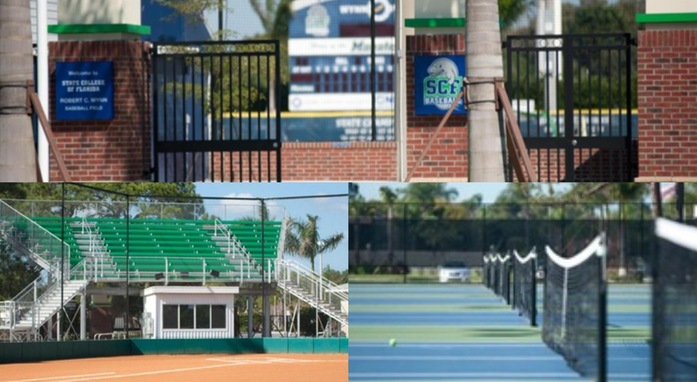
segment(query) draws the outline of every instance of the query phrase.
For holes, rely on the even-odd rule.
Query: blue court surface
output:
[[[540,339],[540,327],[531,327],[528,322],[483,286],[448,284],[372,285],[350,284],[350,308],[349,381],[517,381],[521,382],[542,381],[590,381],[569,368],[563,358],[548,348]],[[612,285],[609,290],[608,303],[608,381],[650,381],[650,351],[648,343],[650,320],[650,285]],[[541,297],[539,320],[543,317]],[[388,342],[394,338],[397,343],[394,347]]]

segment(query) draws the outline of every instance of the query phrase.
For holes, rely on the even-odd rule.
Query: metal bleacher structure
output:
[[[225,283],[229,285],[271,284],[324,313],[344,327],[348,328],[348,315],[340,309],[348,300],[348,294],[340,290],[336,285],[294,261],[282,258],[287,221],[235,220],[218,220],[91,218],[51,216],[26,216],[0,199],[0,237],[10,244],[15,251],[29,258],[42,269],[41,275],[11,300],[0,302],[0,342],[42,340],[40,328],[53,320],[62,307],[79,295],[84,296],[90,283],[160,283],[165,285],[183,283],[205,285],[209,283]]]

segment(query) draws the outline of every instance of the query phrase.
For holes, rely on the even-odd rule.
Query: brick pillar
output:
[[[52,128],[56,137],[57,145],[62,151],[68,169],[73,181],[132,181],[148,179],[151,166],[150,90],[149,83],[150,62],[148,44],[136,41],[58,41],[49,44],[49,69],[51,74],[50,101]],[[74,61],[112,61],[114,76],[114,118],[110,120],[68,121],[55,121],[55,62],[73,62]],[[54,155],[51,153],[51,180],[61,181]]]
[[[456,35],[419,35],[407,36],[406,60],[407,85],[407,172],[418,166],[413,171],[412,180],[442,178],[443,181],[450,180],[465,180],[468,173],[467,165],[468,133],[466,126],[467,119],[466,115],[452,115],[437,137],[424,158],[423,162],[417,165],[416,161],[421,156],[429,141],[435,132],[443,117],[442,115],[432,115],[424,116],[415,114],[414,85],[414,57],[418,55],[452,55],[465,53],[465,37],[463,33]]]
[[[697,30],[675,29],[658,30],[650,29],[639,32],[638,61],[639,155],[639,181],[697,180],[697,108],[694,103],[697,99]]]

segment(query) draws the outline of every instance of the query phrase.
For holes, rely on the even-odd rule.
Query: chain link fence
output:
[[[488,252],[506,253],[513,250],[526,255],[534,246],[540,254],[546,245],[565,256],[572,256],[582,249],[600,232],[606,232],[608,239],[608,264],[610,277],[617,281],[643,281],[649,274],[650,257],[653,252],[653,217],[650,203],[561,204],[418,204],[401,204],[391,205],[372,203],[363,211],[354,211],[349,220],[349,270],[354,281],[434,282],[438,280],[439,269],[445,264],[456,263],[470,269],[472,283],[481,281],[482,256]],[[687,204],[685,217],[688,224],[697,225],[695,206]],[[666,214],[671,214],[675,207],[665,205]]]

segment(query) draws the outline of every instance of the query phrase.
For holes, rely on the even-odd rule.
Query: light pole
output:
[[[319,305],[322,298],[323,288],[322,290],[323,279],[322,256],[322,252],[319,252],[319,283],[317,288],[316,305],[315,309],[316,317],[316,328],[315,335],[317,338],[319,331]],[[321,240],[316,243],[315,253],[317,253],[317,249],[323,245],[323,242]]]

